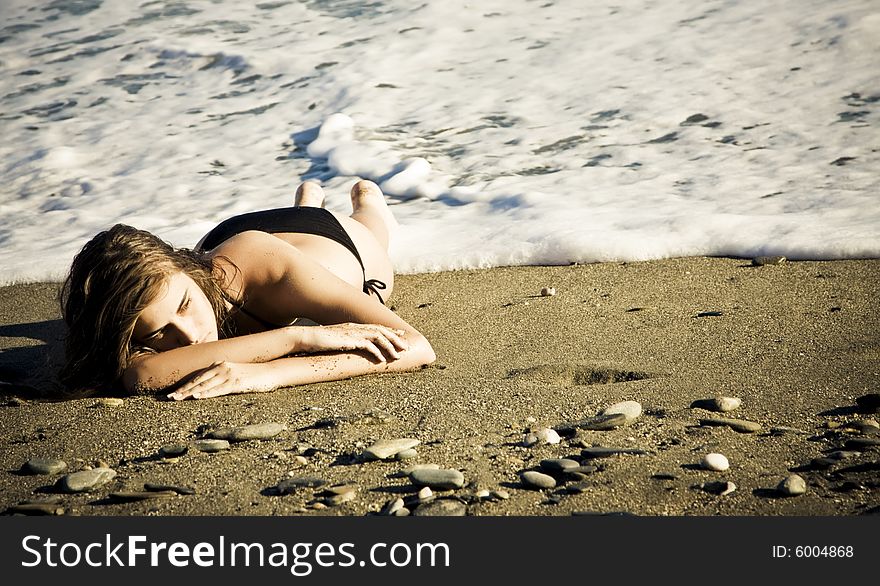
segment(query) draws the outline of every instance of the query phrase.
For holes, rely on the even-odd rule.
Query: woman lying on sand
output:
[[[324,193],[317,184],[308,182],[299,186],[294,207],[240,215],[223,222],[202,239],[195,250],[175,249],[151,234],[120,224],[94,237],[75,258],[61,292],[62,311],[68,328],[67,363],[61,378],[70,389],[95,392],[121,383],[131,393],[174,389],[167,397],[177,400],[270,390],[280,387],[335,380],[371,373],[405,371],[434,362],[435,354],[426,338],[383,304],[393,291],[393,271],[387,244],[397,225],[377,185],[361,180],[351,190],[353,213],[349,218],[323,210]],[[298,318],[307,318],[322,326],[291,326]]]

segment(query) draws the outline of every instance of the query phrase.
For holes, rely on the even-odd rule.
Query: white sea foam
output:
[[[119,221],[148,229],[179,246],[192,246],[213,225],[232,214],[289,204],[297,184],[306,178],[323,181],[331,210],[348,210],[348,187],[360,176],[380,182],[402,227],[391,253],[401,273],[505,265],[653,259],[674,256],[783,254],[795,259],[880,257],[880,134],[877,129],[880,104],[880,11],[873,0],[781,0],[777,2],[638,0],[494,0],[411,3],[400,0],[285,0],[251,3],[214,1],[4,0],[0,41],[0,283],[60,278],[77,250],[95,233]]]

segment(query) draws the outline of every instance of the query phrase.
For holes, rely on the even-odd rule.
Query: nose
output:
[[[186,346],[195,344],[199,339],[196,329],[193,324],[180,324],[176,326],[176,338],[179,346]]]

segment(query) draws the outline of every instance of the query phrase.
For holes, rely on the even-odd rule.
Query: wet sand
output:
[[[45,401],[24,385],[45,388],[51,376],[52,350],[63,335],[56,301],[57,283],[0,287],[0,363],[1,397],[0,511],[27,500],[52,500],[69,515],[363,515],[380,510],[390,499],[411,497],[419,489],[398,473],[413,463],[432,463],[464,473],[464,488],[434,493],[461,502],[468,515],[567,515],[577,512],[626,512],[639,515],[858,515],[880,511],[880,449],[870,421],[880,417],[857,409],[856,398],[880,391],[880,260],[806,261],[756,267],[745,259],[696,257],[645,262],[510,268],[399,276],[392,307],[431,339],[438,356],[436,365],[413,373],[377,376],[200,401],[173,403],[146,396],[126,398],[120,406],[104,406],[97,398]],[[195,451],[170,460],[156,455],[161,446],[190,443],[215,428],[277,421],[288,428],[270,440],[235,443],[219,454]],[[644,411],[634,422],[608,431],[579,430],[556,444],[522,445],[525,433],[592,417],[612,403],[637,400]],[[28,458],[59,458],[74,472],[101,462],[119,473],[112,481],[91,493],[65,494],[53,487],[60,475],[26,475],[18,472]],[[518,473],[538,467],[542,459],[572,457],[598,468],[578,479],[559,477],[555,489],[536,490],[525,488]],[[313,508],[320,487],[280,496],[274,486],[291,477],[314,476],[331,483],[356,483],[356,497],[342,504]],[[761,431],[743,434],[725,426],[700,425],[701,420],[718,416],[698,402],[718,395],[742,398],[741,408],[724,415],[761,424]],[[414,460],[365,462],[359,456],[374,440],[406,437],[420,440]],[[195,494],[124,503],[113,502],[110,493],[142,491],[145,483],[193,488]],[[580,451],[592,445],[643,450],[647,453],[585,460]],[[783,498],[775,487],[792,472],[806,479],[807,494]],[[731,467],[723,472],[701,469],[700,459],[710,451],[726,455]],[[733,482],[737,490],[722,496],[699,487],[710,481]],[[510,499],[480,498],[480,490],[505,490]],[[810,462],[849,445],[821,467]],[[555,287],[555,296],[541,296],[541,287]],[[859,430],[845,424],[868,420]]]

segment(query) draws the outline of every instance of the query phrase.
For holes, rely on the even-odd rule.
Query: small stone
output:
[[[348,483],[344,484],[338,484],[330,486],[324,489],[324,493],[331,495],[353,494],[357,492],[358,488],[356,484]]]
[[[563,458],[561,459],[545,459],[540,462],[540,467],[547,472],[564,472],[579,467],[580,463],[574,460]]]
[[[117,474],[115,470],[108,468],[96,468],[89,470],[85,470],[65,475],[58,480],[57,485],[62,491],[70,493],[89,492],[98,489],[113,480]]]
[[[705,418],[700,420],[700,425],[709,426],[726,426],[740,433],[753,433],[761,430],[762,428],[761,424],[754,422],[744,420],[723,418]]]
[[[531,447],[538,444],[540,440],[539,439],[536,434],[532,433],[528,433],[523,436],[522,445],[525,447]]]
[[[724,412],[730,412],[736,410],[741,406],[742,402],[741,398],[719,396],[714,398],[710,401],[712,406],[715,411]]]
[[[796,496],[804,494],[807,489],[806,481],[800,476],[796,474],[792,474],[787,477],[777,486],[777,490],[784,495],[789,496]]]
[[[519,473],[523,483],[527,488],[540,489],[550,489],[556,487],[556,480],[551,476],[535,471],[530,470]]]
[[[752,259],[752,266],[758,266],[779,265],[785,263],[787,259],[785,256],[757,256]]]
[[[273,422],[262,423],[243,426],[222,428],[210,432],[207,437],[212,439],[225,440],[231,442],[238,442],[256,440],[268,440],[278,435],[287,429],[286,425]]]
[[[620,414],[625,416],[626,423],[634,421],[642,414],[642,408],[641,404],[635,401],[629,400],[627,401],[619,402],[612,405],[605,409],[601,414],[607,416]]]
[[[579,465],[579,466],[571,468],[565,470],[565,473],[570,477],[575,478],[575,477],[579,480],[583,480],[584,477],[597,471],[599,467],[592,465]]]
[[[400,509],[396,510],[393,514],[393,516],[398,517],[402,517],[409,516],[411,513],[409,509],[405,507],[401,507]]]
[[[327,484],[327,481],[322,478],[305,476],[307,477],[294,477],[283,480],[275,487],[276,492],[281,495],[286,495],[294,493],[300,489],[305,488],[315,488],[323,486]]]
[[[25,503],[23,504],[13,505],[6,509],[6,514],[15,515],[40,516],[57,516],[64,515],[65,509],[57,504],[45,503]]]
[[[490,496],[493,498],[503,500],[507,500],[511,497],[508,491],[502,489],[499,489],[491,491]]]
[[[119,407],[124,404],[124,400],[120,398],[99,398],[94,405],[97,407]]]
[[[324,510],[328,508],[328,507],[329,506],[324,503],[319,501],[320,502],[315,502],[310,504],[309,507],[314,510]]]
[[[297,455],[293,457],[293,463],[296,467],[300,467],[305,465],[308,464],[308,459],[305,457],[301,455]]]
[[[161,447],[158,452],[159,457],[164,458],[176,458],[185,455],[188,451],[188,446],[181,444],[170,444]]]
[[[475,497],[481,500],[487,500],[491,498],[491,492],[487,489],[481,489],[475,493]]]
[[[63,473],[68,467],[65,461],[55,459],[31,458],[24,463],[21,468],[21,473],[25,474],[40,475],[51,475]]]
[[[435,489],[444,490],[449,490],[463,488],[465,479],[463,475],[460,471],[452,469],[440,469],[436,470],[428,469],[414,470],[409,476],[411,481],[418,486],[427,486]]]
[[[403,450],[399,452],[395,455],[395,459],[399,461],[409,460],[418,457],[418,453],[416,449],[411,448],[409,449]]]
[[[737,488],[733,482],[727,481],[712,481],[701,484],[700,486],[704,491],[721,496],[725,496],[734,492]]]
[[[880,393],[872,393],[857,397],[856,402],[860,411],[864,413],[876,413],[880,412]]]
[[[543,287],[540,292],[541,296],[555,296],[556,294],[556,289],[553,287]]]
[[[193,495],[197,493],[193,488],[182,486],[148,483],[144,483],[144,490],[151,491],[162,492],[171,491],[179,495]]]
[[[396,498],[388,501],[380,512],[380,515],[389,516],[395,515],[398,511],[404,507],[404,502],[402,498]]]
[[[418,501],[422,503],[429,502],[434,499],[434,494],[430,487],[426,486],[417,492],[417,497]]]
[[[729,461],[723,454],[717,453],[709,453],[702,458],[701,465],[704,469],[715,471],[724,471],[729,469]]]
[[[198,451],[208,453],[215,453],[229,449],[230,445],[227,440],[219,439],[202,439],[193,441],[193,445]]]
[[[561,439],[559,435],[555,430],[548,428],[540,428],[534,432],[535,436],[538,438],[539,442],[546,444],[553,445],[560,443]]]
[[[466,506],[458,500],[450,499],[439,499],[432,502],[419,505],[413,513],[413,516],[466,516]]]
[[[417,439],[411,438],[399,438],[401,439],[379,440],[363,451],[362,456],[364,460],[384,460],[392,457],[403,451],[416,447],[421,442]]]

